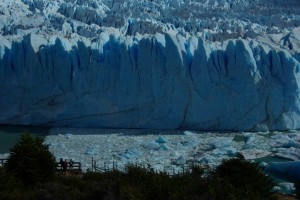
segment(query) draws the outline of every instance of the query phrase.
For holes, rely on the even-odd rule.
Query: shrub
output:
[[[16,178],[17,178],[26,185],[31,186],[38,182],[42,182],[50,180],[55,174],[56,170],[56,164],[54,156],[49,152],[48,145],[43,144],[43,139],[39,137],[34,138],[29,134],[23,134],[20,139],[10,151],[10,155],[8,159],[6,167],[8,172],[14,174]]]
[[[196,176],[200,177],[204,175],[205,173],[205,171],[203,167],[196,165],[192,165],[190,166],[191,174],[192,176]]]
[[[274,184],[271,178],[264,174],[262,170],[256,165],[258,164],[251,163],[247,161],[238,159],[232,159],[228,160],[224,160],[221,165],[220,165],[214,170],[213,175],[221,178],[224,182],[224,183],[232,185],[234,189],[230,192],[234,192],[234,196],[238,198],[251,199],[275,199],[274,194],[272,191]]]
[[[10,174],[6,173],[7,172],[3,169],[5,168],[0,168],[0,199],[3,200],[29,200],[33,199],[34,193],[34,192],[27,190],[23,186],[22,182],[15,177]]]
[[[297,181],[295,185],[296,189],[296,193],[297,199],[300,199],[300,180],[298,182]]]
[[[80,189],[83,183],[80,179],[71,177],[61,177],[60,179],[58,178],[54,181],[52,181],[44,183],[39,184],[35,186],[36,193],[35,195],[35,199],[44,200],[54,200],[58,199],[69,200],[73,200],[86,199],[84,195]]]

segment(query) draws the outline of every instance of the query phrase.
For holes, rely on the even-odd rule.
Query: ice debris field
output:
[[[186,129],[233,131],[291,130],[300,128],[300,4],[298,0],[250,0],[206,0],[202,1],[188,0],[59,0],[0,0],[0,124],[115,128]]]
[[[237,133],[222,133],[224,134],[209,132],[179,131],[170,131],[130,130],[112,130],[61,128],[53,128],[45,139],[45,143],[49,145],[50,150],[58,160],[62,158],[81,162],[84,171],[92,169],[92,157],[95,162],[96,166],[104,170],[104,168],[110,169],[114,166],[123,171],[127,164],[138,164],[142,166],[154,168],[154,170],[167,172],[171,174],[180,172],[192,164],[214,167],[220,164],[223,159],[237,157],[256,162],[269,173],[283,179],[278,181],[278,185],[275,189],[281,190],[292,193],[294,189],[293,181],[300,178],[300,133],[296,131],[291,131],[288,133],[275,132],[271,133],[260,132],[256,133],[245,132]]]

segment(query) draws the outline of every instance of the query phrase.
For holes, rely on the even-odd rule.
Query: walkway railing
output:
[[[7,163],[7,159],[0,159],[0,167],[2,167]]]
[[[77,174],[82,172],[81,163],[79,162],[73,162],[72,166],[68,161],[66,171],[69,172]],[[65,171],[62,165],[60,164],[62,163],[56,162],[57,164],[57,172],[63,172]]]
[[[171,170],[167,170],[159,171],[154,169],[150,166],[139,164],[129,163],[129,165],[124,167],[122,167],[118,166],[115,162],[112,162],[112,164],[106,163],[104,162],[102,167],[98,166],[96,161],[95,161],[92,156],[92,172],[108,172],[116,170],[120,171],[127,172],[128,168],[128,166],[132,166],[139,167],[158,173],[165,173],[170,176],[175,176],[182,175],[188,172],[192,172],[191,171],[194,165],[201,168],[205,170],[209,169],[209,166],[207,165],[193,164],[190,166],[183,166],[182,165],[181,170],[177,171],[173,167]]]
[[[82,172],[81,163],[79,162],[74,162],[73,165],[70,165],[70,163],[67,163],[67,167],[66,171],[73,173],[78,174]],[[64,170],[63,171],[63,167],[59,162],[55,162],[57,163],[57,168],[56,166],[57,172],[63,172]],[[4,167],[7,162],[8,159],[0,159],[0,167]]]

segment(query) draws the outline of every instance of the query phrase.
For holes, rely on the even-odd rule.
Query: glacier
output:
[[[154,0],[135,1],[91,0],[87,1],[77,0],[18,0],[14,1],[3,0],[0,5],[0,124],[56,126],[116,128],[179,129],[191,129],[233,131],[258,131],[300,129],[300,3],[296,0],[289,0],[284,3],[277,0],[265,2],[260,0],[246,1],[239,0],[207,1]]]

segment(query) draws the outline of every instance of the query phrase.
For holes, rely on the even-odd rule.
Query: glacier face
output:
[[[15,1],[3,0],[0,6],[0,124],[7,124],[122,128],[191,129],[214,130],[249,130],[254,131],[295,129],[300,128],[300,97],[299,93],[300,81],[300,3],[295,0],[288,0],[284,4],[277,0],[267,2],[259,0],[248,1],[236,0],[213,1],[147,0],[141,1],[83,0],[19,0]]]

